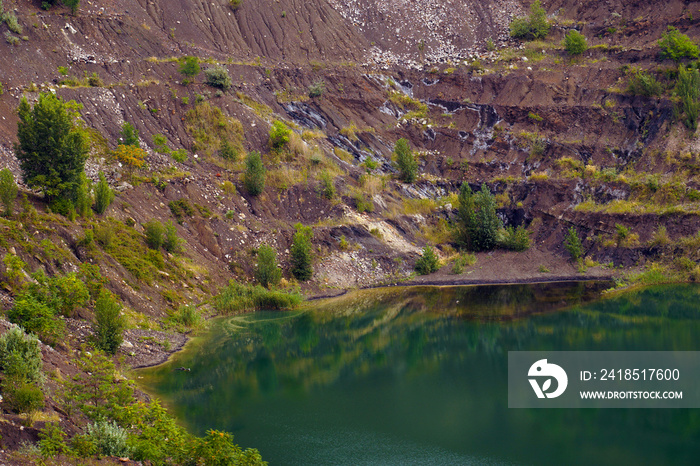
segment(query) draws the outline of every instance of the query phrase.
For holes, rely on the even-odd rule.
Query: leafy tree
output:
[[[107,209],[114,199],[114,193],[110,187],[103,173],[101,171],[99,174],[99,180],[96,187],[95,192],[95,211],[100,215],[104,213]]]
[[[565,49],[569,55],[580,55],[586,51],[588,47],[587,41],[584,35],[576,30],[570,30],[565,37],[564,41]]]
[[[415,265],[415,270],[421,275],[426,275],[435,272],[439,269],[439,261],[437,255],[432,247],[428,246],[425,246],[420,257],[417,261]]]
[[[127,122],[122,125],[122,129],[120,133],[121,137],[121,143],[124,145],[140,147],[139,136],[139,132],[134,126]]]
[[[678,62],[685,58],[697,59],[700,55],[700,51],[696,43],[686,35],[681,33],[674,27],[668,26],[667,32],[663,34],[661,38],[657,43],[661,49],[660,54],[661,59],[669,59]]]
[[[400,174],[401,180],[407,183],[413,183],[417,176],[417,162],[408,142],[405,138],[401,138],[395,143],[394,152],[396,155],[396,161]]]
[[[232,81],[227,70],[221,66],[215,66],[205,70],[205,83],[211,86],[219,88],[223,90],[228,90],[232,85]]]
[[[263,192],[265,185],[266,171],[259,152],[255,151],[249,153],[246,159],[246,170],[244,174],[244,185],[247,191],[253,196],[257,196]]]
[[[88,139],[83,130],[76,125],[77,112],[70,110],[65,102],[51,93],[41,93],[35,105],[31,107],[26,98],[22,98],[18,111],[19,118],[17,135],[19,141],[15,146],[15,153],[19,161],[25,183],[32,188],[39,188],[50,201],[61,198],[73,201],[80,181],[80,175],[83,171],[89,148]]]
[[[310,279],[313,273],[312,262],[312,241],[313,233],[311,227],[304,226],[298,222],[295,226],[296,231],[294,235],[292,245],[290,249],[292,270],[291,271],[294,277],[301,281],[305,281]]]
[[[536,0],[530,7],[530,15],[527,17],[519,17],[514,19],[510,25],[510,34],[513,38],[529,40],[540,39],[546,37],[550,29],[550,25],[546,16],[546,12],[542,6],[540,0]]]
[[[8,168],[0,169],[0,199],[5,209],[5,216],[11,217],[13,212],[13,205],[18,193],[18,188],[14,180],[14,177]]]
[[[180,59],[180,64],[179,69],[180,73],[188,77],[193,77],[199,74],[201,70],[198,58],[191,56],[186,56]]]
[[[290,139],[291,131],[286,124],[279,120],[275,120],[272,124],[269,133],[269,140],[270,146],[273,151],[278,152],[287,145]]]
[[[53,344],[58,341],[63,337],[65,328],[64,322],[56,318],[52,309],[45,303],[30,293],[24,292],[17,297],[12,308],[7,312],[8,320],[21,326],[27,331],[36,334],[40,339],[46,343]]]
[[[3,372],[6,378],[10,378],[14,381],[39,382],[43,379],[42,370],[41,350],[38,339],[33,335],[26,334],[20,327],[13,326],[4,334],[0,338],[0,368]]]
[[[503,231],[503,236],[499,243],[502,248],[520,252],[527,250],[530,246],[529,232],[521,225],[516,228],[510,226]]]
[[[115,354],[123,340],[123,334],[125,327],[125,323],[121,313],[121,305],[116,301],[111,293],[103,289],[96,301],[95,306],[95,322],[93,328],[95,335],[95,339],[96,347],[108,354]]]
[[[473,194],[467,183],[463,183],[459,197],[458,220],[459,242],[468,249],[476,251],[492,250],[497,244],[499,233],[502,227],[502,221],[497,217],[495,197],[484,183],[479,193]]]
[[[258,260],[255,272],[255,276],[258,282],[263,286],[267,288],[271,285],[277,285],[282,277],[282,272],[277,263],[276,253],[275,249],[265,243],[263,243],[258,249]]]
[[[334,184],[333,177],[326,171],[322,171],[318,177],[319,183],[319,192],[321,196],[329,200],[331,200],[335,197],[336,189]]]
[[[564,244],[565,248],[571,256],[572,260],[577,261],[581,258],[584,252],[583,248],[582,243],[574,226],[571,226],[567,233],[565,237]]]

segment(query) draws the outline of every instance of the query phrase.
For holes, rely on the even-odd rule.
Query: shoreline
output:
[[[308,297],[303,301],[310,302],[335,298],[344,296],[351,292],[384,288],[429,286],[434,287],[467,286],[527,285],[532,285],[540,283],[547,283],[585,281],[613,281],[613,275],[581,277],[573,275],[555,275],[557,276],[517,278],[499,280],[479,279],[419,280],[413,279],[394,283],[370,285],[358,288],[350,288],[342,290],[334,294],[315,294]],[[169,362],[172,356],[183,350],[192,339],[192,331],[185,333],[177,333],[178,343],[175,347],[167,351],[160,351],[153,355],[151,359],[130,368],[131,371],[156,367]],[[220,316],[214,315],[206,320]],[[141,344],[133,346],[140,349]]]

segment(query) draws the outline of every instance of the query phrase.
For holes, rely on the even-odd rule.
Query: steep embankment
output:
[[[660,6],[649,2],[544,2],[553,28],[546,40],[522,43],[508,39],[507,27],[513,16],[527,12],[530,3],[507,0],[456,2],[245,0],[234,8],[229,2],[141,1],[123,0],[82,4],[76,16],[58,6],[47,12],[28,2],[5,2],[4,10],[16,12],[22,31],[10,33],[1,45],[0,163],[21,176],[13,152],[19,99],[47,91],[78,102],[93,147],[85,171],[93,181],[102,170],[118,195],[105,214],[71,220],[49,212],[43,198],[25,189],[15,204],[16,215],[0,221],[0,254],[19,257],[25,265],[20,277],[39,269],[58,276],[97,265],[110,290],[123,302],[131,329],[121,353],[138,366],[144,351],[168,349],[162,323],[185,302],[209,313],[206,301],[231,278],[252,282],[257,249],[264,242],[276,248],[287,286],[294,286],[289,271],[289,252],[296,222],[314,227],[314,278],[300,285],[307,294],[333,294],[347,288],[406,280],[424,244],[436,245],[445,267],[423,280],[438,282],[608,276],[611,268],[663,263],[664,274],[698,274],[697,232],[700,194],[698,140],[680,121],[673,91],[678,74],[676,63],[660,60],[657,41],[670,25],[694,38],[700,36],[700,3],[675,0]],[[480,253],[474,258],[456,254],[452,228],[457,191],[464,180],[476,190],[485,182],[495,194],[504,226],[527,227],[533,244],[528,252]],[[134,171],[113,158],[124,122],[133,123],[148,154],[145,167]],[[144,240],[144,226],[150,219],[172,223],[184,247],[176,254],[147,248]],[[233,81],[225,91],[206,85],[204,72],[185,82],[179,63],[183,56],[196,56],[202,69],[222,65]],[[405,137],[417,154],[419,178],[412,185],[398,181],[392,158],[394,143]],[[260,150],[268,172],[266,187],[260,196],[249,195],[242,180],[244,154]],[[79,309],[57,358],[88,341],[91,309]],[[561,243],[572,225],[578,230],[588,260],[572,264]],[[587,37],[590,48],[580,57],[569,57],[560,41],[574,28]],[[660,88],[649,97],[627,89],[639,69],[656,79]],[[275,120],[284,121],[293,131],[279,152],[271,150],[268,131]],[[11,266],[3,264],[3,307],[10,308],[18,289],[10,284]],[[238,151],[233,160],[219,157],[224,139]]]

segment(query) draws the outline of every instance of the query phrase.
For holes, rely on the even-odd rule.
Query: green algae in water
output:
[[[587,282],[580,283],[438,288],[429,287],[370,290],[316,303],[301,312],[263,312],[215,321],[209,333],[176,356],[171,363],[139,373],[149,391],[162,397],[191,431],[201,434],[208,428],[229,430],[242,447],[256,447],[271,464],[694,464],[700,452],[700,415],[697,410],[626,409],[520,410],[507,408],[507,351],[518,350],[698,350],[700,346],[700,287],[691,285],[654,287],[613,298],[591,302],[607,284]],[[192,368],[190,372],[174,371],[179,366]]]

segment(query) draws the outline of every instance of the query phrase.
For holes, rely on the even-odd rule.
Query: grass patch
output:
[[[292,309],[301,303],[303,297],[296,291],[290,292],[274,289],[267,289],[259,285],[244,285],[232,280],[227,287],[222,290],[213,300],[213,306],[219,313],[228,315],[243,311]]]

